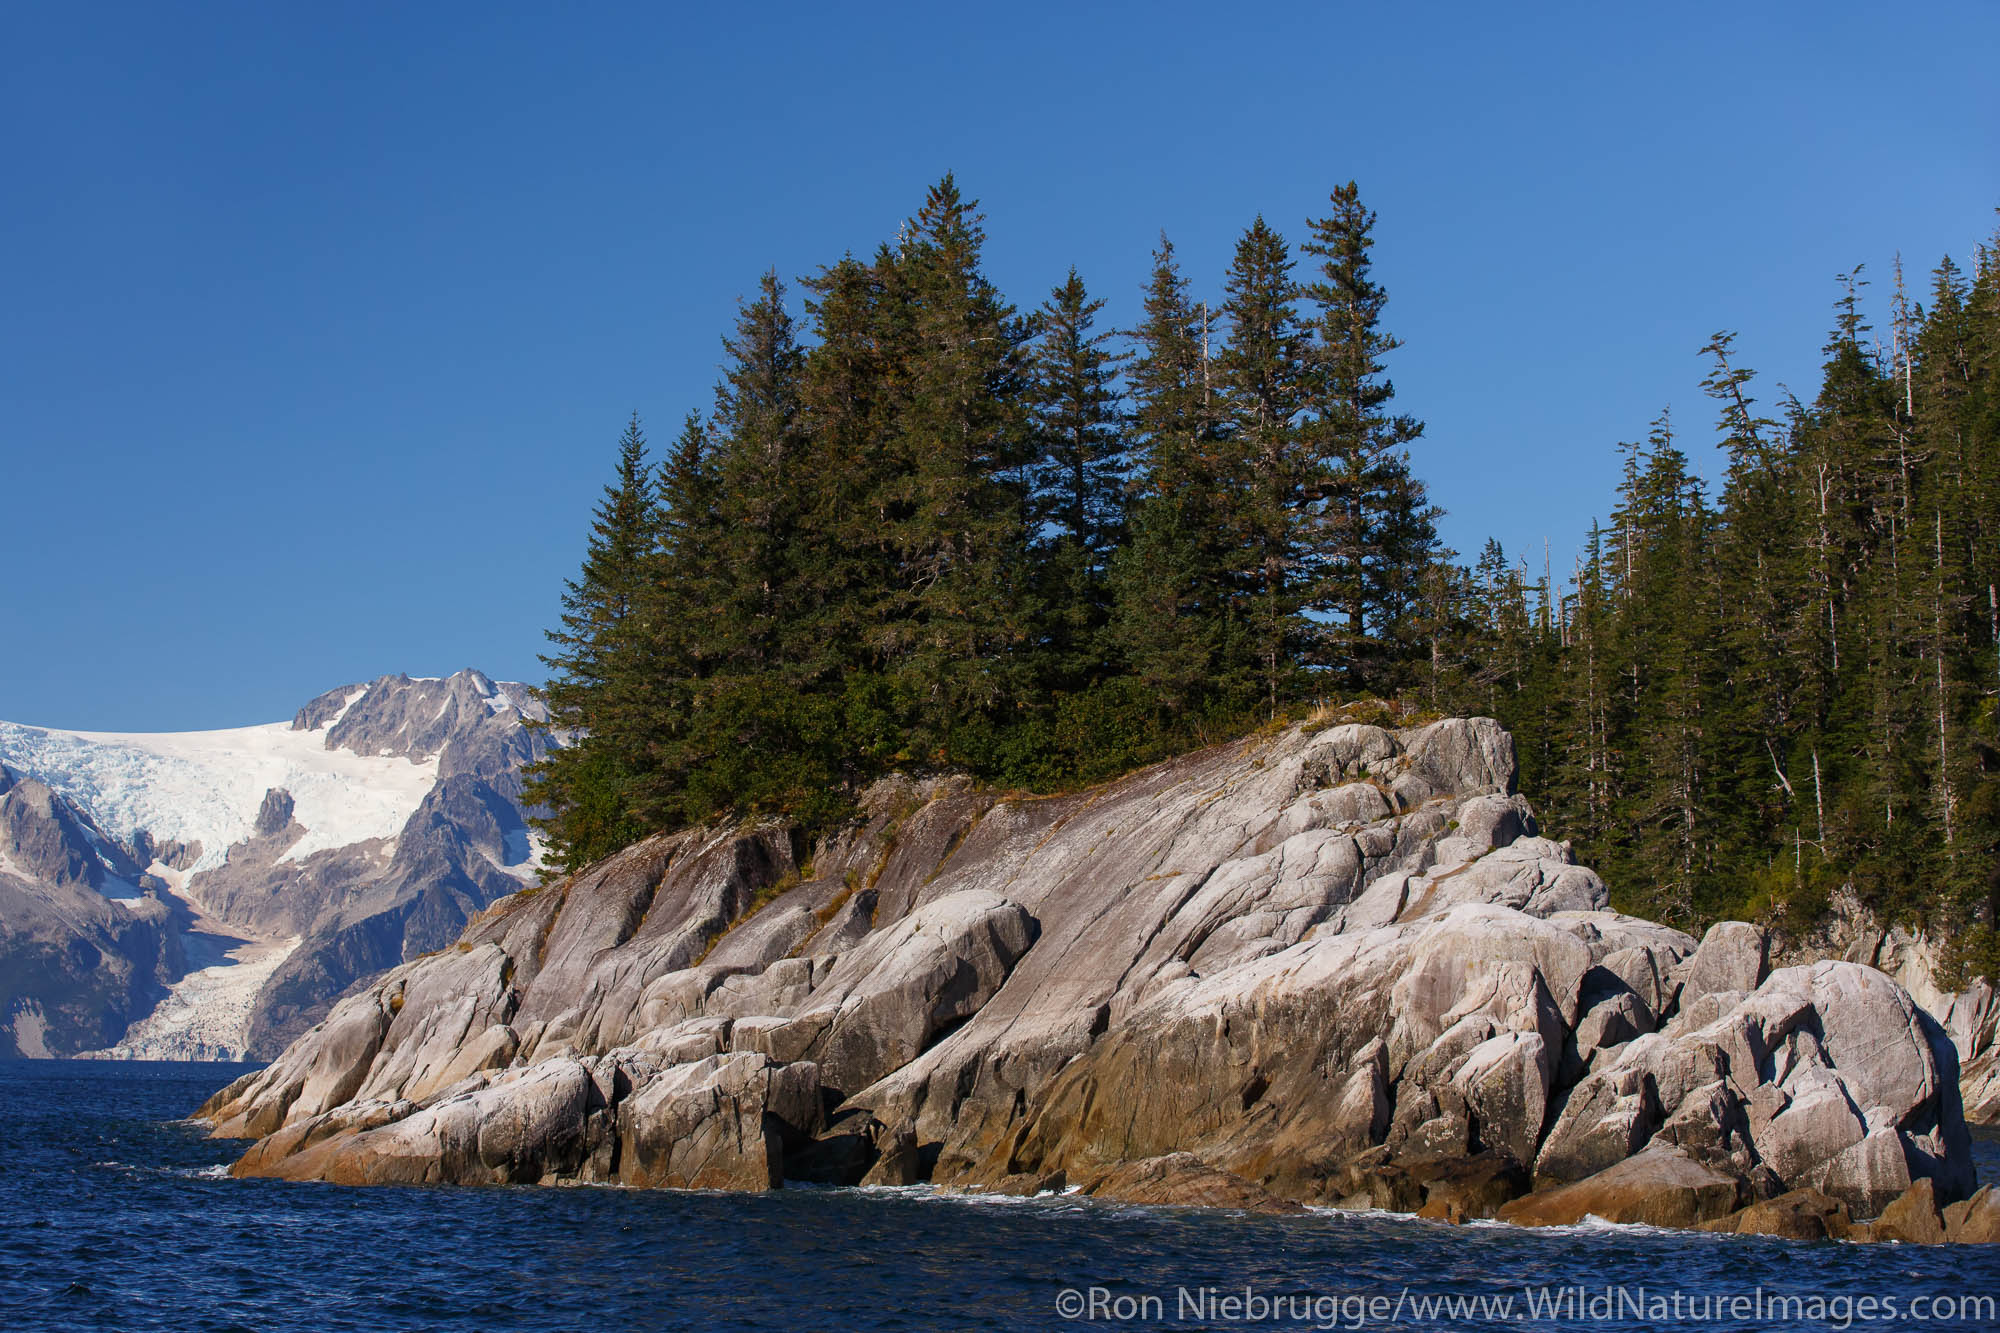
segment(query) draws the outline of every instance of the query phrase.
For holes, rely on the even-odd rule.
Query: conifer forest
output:
[[[560,867],[575,869],[656,830],[723,818],[783,815],[813,829],[841,819],[865,784],[888,773],[957,772],[1025,793],[1079,788],[1170,755],[1313,714],[1398,725],[1469,712],[1505,722],[1545,828],[1603,873],[1620,908],[1691,928],[1738,916],[1804,939],[1845,904],[1938,934],[1956,971],[2000,973],[2000,240],[1918,275],[1858,268],[1835,285],[1820,382],[1809,399],[1763,389],[1734,335],[1718,331],[1688,362],[1712,407],[1705,419],[1641,422],[1583,551],[1563,569],[1488,544],[1473,557],[1443,548],[1423,481],[1424,429],[1388,377],[1396,340],[1370,259],[1377,219],[1349,183],[1288,237],[1260,216],[1245,229],[1219,282],[1188,275],[1162,236],[1134,328],[1116,330],[1074,269],[1031,305],[1008,298],[984,274],[979,206],[946,176],[897,235],[865,258],[846,255],[792,284],[767,273],[726,334],[715,398],[659,444],[631,419],[546,656],[553,723],[583,737],[536,767],[530,789]],[[1712,493],[1697,459],[1713,449],[1725,467]]]

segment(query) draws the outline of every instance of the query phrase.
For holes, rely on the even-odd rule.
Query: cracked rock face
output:
[[[568,1181],[759,1189],[799,1177],[1025,1192],[1066,1184],[1108,1197],[1279,1209],[1301,1201],[1399,1207],[1457,1221],[1513,1206],[1524,1220],[1559,1218],[1575,1205],[1692,1225],[1798,1190],[1869,1217],[1924,1179],[1943,1207],[1973,1187],[1952,1042],[1895,981],[1859,963],[1770,970],[1762,933],[1736,922],[1703,939],[1607,910],[1604,882],[1545,837],[1513,783],[1512,739],[1491,719],[1458,719],[1400,732],[1350,725],[1236,743],[1167,762],[1091,791],[1046,799],[1000,799],[960,781],[882,782],[864,796],[865,820],[805,850],[781,827],[691,830],[650,839],[566,881],[505,899],[477,917],[454,947],[396,968],[200,1111],[221,1134],[256,1138],[238,1173],[342,1181]]]
[[[1618,1055],[1580,1081],[1535,1163],[1538,1179],[1558,1184],[1578,1180],[1629,1152],[1635,1139],[1657,1136],[1705,1164],[1770,1188],[1812,1187],[1848,1205],[1856,1217],[1872,1216],[1921,1177],[1955,1200],[1971,1191],[1970,1143],[1958,1099],[1955,1051],[1940,1027],[1885,975],[1855,963],[1823,962],[1774,972],[1751,992],[1727,991],[1733,1003],[1707,1022],[1713,990],[1679,1013],[1663,1030],[1633,1039]]]

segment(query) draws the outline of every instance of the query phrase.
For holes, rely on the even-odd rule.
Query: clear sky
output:
[[[1236,233],[1259,212],[1292,236],[1350,176],[1375,210],[1400,404],[1430,424],[1414,455],[1462,552],[1487,538],[1565,566],[1616,477],[1614,449],[1671,404],[1699,465],[1716,473],[1698,346],[1730,327],[1770,402],[1780,381],[1810,395],[1839,271],[1866,262],[1878,313],[1897,251],[1917,276],[1991,235],[2000,198],[2000,5],[1391,5],[1318,2],[1238,12],[1225,5],[10,5],[0,23],[0,718],[87,729],[187,729],[278,719],[324,688],[393,670],[437,675],[468,665],[529,680],[627,414],[637,409],[663,445],[686,409],[706,406],[733,306],[767,266],[793,277],[887,237],[946,169],[986,206],[991,274],[1019,304],[1034,304],[1073,262],[1127,323],[1158,232],[1170,232],[1199,288],[1214,294]]]

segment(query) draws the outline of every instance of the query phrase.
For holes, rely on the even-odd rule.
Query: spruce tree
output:
[[[1226,401],[1228,430],[1218,477],[1219,520],[1233,556],[1225,567],[1235,618],[1245,626],[1246,661],[1227,664],[1254,682],[1267,710],[1275,714],[1281,696],[1290,697],[1298,687],[1291,668],[1301,652],[1307,624],[1301,616],[1299,549],[1307,478],[1296,425],[1305,397],[1305,339],[1296,308],[1291,255],[1284,239],[1259,216],[1240,238],[1225,285],[1223,313],[1230,329],[1229,343],[1216,362]]]
[[[1117,385],[1118,367],[1127,358],[1107,348],[1113,334],[1094,328],[1104,302],[1091,299],[1074,267],[1036,314],[1036,338],[1028,354],[1028,395],[1032,410],[1035,454],[1028,530],[1040,552],[1041,599],[1055,686],[1065,689],[1081,688],[1110,674],[1115,656],[1105,636],[1111,613],[1108,574],[1111,558],[1126,538],[1129,447]]]
[[[1701,484],[1675,440],[1665,413],[1655,422],[1613,523],[1627,535],[1622,557],[1629,573],[1619,589],[1622,610],[1617,623],[1627,670],[1622,682],[1629,752],[1624,799],[1626,864],[1662,916],[1692,921],[1709,871],[1703,832],[1708,811],[1705,758],[1708,669],[1713,642],[1707,621],[1706,572],[1710,517]]]
[[[806,449],[798,473],[812,553],[807,557],[801,668],[814,696],[836,713],[845,745],[845,779],[857,783],[885,767],[907,760],[902,717],[894,706],[889,674],[895,644],[890,628],[899,612],[902,586],[894,528],[903,513],[893,493],[896,464],[891,448],[893,419],[908,346],[908,308],[894,252],[885,246],[871,263],[848,255],[805,282],[812,339],[801,389]]]
[[[528,770],[523,799],[548,811],[536,820],[550,838],[553,861],[567,868],[581,866],[629,843],[646,830],[632,808],[633,785],[646,768],[647,703],[641,678],[646,655],[645,593],[658,535],[658,499],[641,424],[635,412],[620,439],[615,474],[595,510],[581,571],[565,584],[559,626],[547,633],[554,650],[541,658],[552,672],[546,692],[553,727],[574,739]]]
[[[826,782],[820,759],[832,744],[811,704],[810,635],[811,568],[816,550],[805,476],[802,388],[804,358],[778,277],[768,271],[761,279],[757,297],[740,308],[734,335],[724,339],[725,362],[713,416],[718,458],[717,555],[726,580],[717,639],[720,668],[705,687],[701,721],[708,734],[706,766],[689,778],[698,799],[748,812],[788,810]]]
[[[1718,408],[1717,445],[1729,459],[1715,529],[1709,617],[1714,627],[1714,684],[1708,763],[1713,811],[1706,834],[1716,863],[1752,867],[1789,899],[1805,886],[1802,850],[1805,808],[1791,776],[1809,752],[1800,745],[1807,733],[1798,712],[1795,661],[1801,643],[1794,609],[1801,595],[1796,506],[1792,502],[1796,467],[1780,424],[1757,413],[1749,390],[1755,374],[1734,360],[1734,334],[1718,331],[1701,350],[1713,367],[1701,386]]]
[[[1216,386],[1206,307],[1194,303],[1171,242],[1162,234],[1144,294],[1142,320],[1130,335],[1136,347],[1127,375],[1131,401],[1131,430],[1138,459],[1128,541],[1112,560],[1112,634],[1130,673],[1163,708],[1163,725],[1228,706],[1221,663],[1233,656],[1240,629],[1230,621],[1229,540],[1221,517],[1228,509],[1222,455],[1221,396]]]
[[[658,469],[658,537],[645,586],[646,632],[642,680],[648,713],[647,758],[643,773],[632,780],[632,803],[651,827],[673,827],[706,817],[712,811],[696,794],[693,776],[703,771],[712,739],[704,725],[708,683],[720,672],[731,639],[729,582],[721,543],[720,486],[712,440],[699,414],[689,412],[669,454]]]
[[[784,288],[774,272],[762,277],[757,299],[741,308],[734,337],[724,338],[725,372],[717,387],[713,423],[719,443],[719,517],[723,545],[720,553],[737,595],[730,609],[738,669],[752,673],[778,669],[787,658],[797,618],[798,566],[806,541],[804,478],[798,475],[804,450],[801,393],[804,356],[784,301]]]
[[[1025,469],[1030,453],[1021,347],[1026,329],[982,270],[983,218],[947,174],[906,229],[907,241],[890,262],[906,303],[908,349],[894,393],[887,445],[890,467],[879,498],[897,566],[897,582],[877,641],[908,728],[908,754],[919,763],[942,765],[990,746],[990,725],[1025,688],[1026,665],[1009,651],[1025,636],[1028,611]]]
[[[771,812],[823,826],[868,781],[889,769],[967,768],[985,777],[1049,787],[1108,775],[1177,747],[1232,734],[1308,692],[1301,662],[1315,627],[1301,611],[1310,581],[1300,539],[1319,504],[1317,461],[1300,430],[1313,378],[1285,240],[1260,219],[1242,237],[1218,312],[1192,300],[1163,237],[1130,365],[1130,411],[1118,394],[1122,357],[1096,325],[1102,309],[1074,272],[1024,321],[982,271],[983,222],[949,176],[889,245],[830,265],[806,281],[809,337],[795,331],[779,279],[767,273],[729,336],[712,418],[690,417],[655,479],[635,419],[549,656],[556,721],[580,740],[534,775],[562,864],[576,866],[657,827]],[[1483,678],[1471,651],[1482,607],[1464,574],[1428,560],[1368,610],[1379,633],[1403,625],[1402,650],[1426,653],[1434,703]]]
[[[1300,248],[1321,261],[1317,278],[1302,290],[1314,310],[1305,381],[1312,523],[1305,537],[1303,563],[1312,581],[1306,604],[1327,621],[1319,662],[1338,671],[1349,687],[1392,688],[1399,678],[1400,641],[1421,573],[1434,556],[1436,512],[1410,467],[1406,448],[1424,433],[1420,420],[1390,411],[1395,393],[1382,359],[1401,344],[1380,326],[1387,292],[1371,277],[1374,215],[1361,204],[1357,186],[1350,182],[1332,191],[1330,216],[1309,221],[1310,239]]]

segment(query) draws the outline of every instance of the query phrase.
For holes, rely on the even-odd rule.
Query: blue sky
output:
[[[1237,15],[1215,4],[936,6],[12,6],[0,19],[0,355],[0,718],[88,729],[186,729],[278,719],[324,688],[392,670],[437,675],[466,665],[529,679],[626,415],[637,409],[663,443],[685,409],[706,405],[732,308],[767,266],[794,276],[886,237],[946,169],[985,202],[991,274],[1018,303],[1033,305],[1073,262],[1125,323],[1161,228],[1211,294],[1239,230],[1259,211],[1292,236],[1350,176],[1375,210],[1400,404],[1430,423],[1414,454],[1460,551],[1487,538],[1565,566],[1616,477],[1613,448],[1670,405],[1699,464],[1716,472],[1698,346],[1731,327],[1769,402],[1780,380],[1809,395],[1839,272],[1866,262],[1878,311],[1899,249],[1916,277],[1991,235],[2000,198],[2000,94],[1985,63],[2000,46],[2000,5],[1398,6],[1318,3]]]

